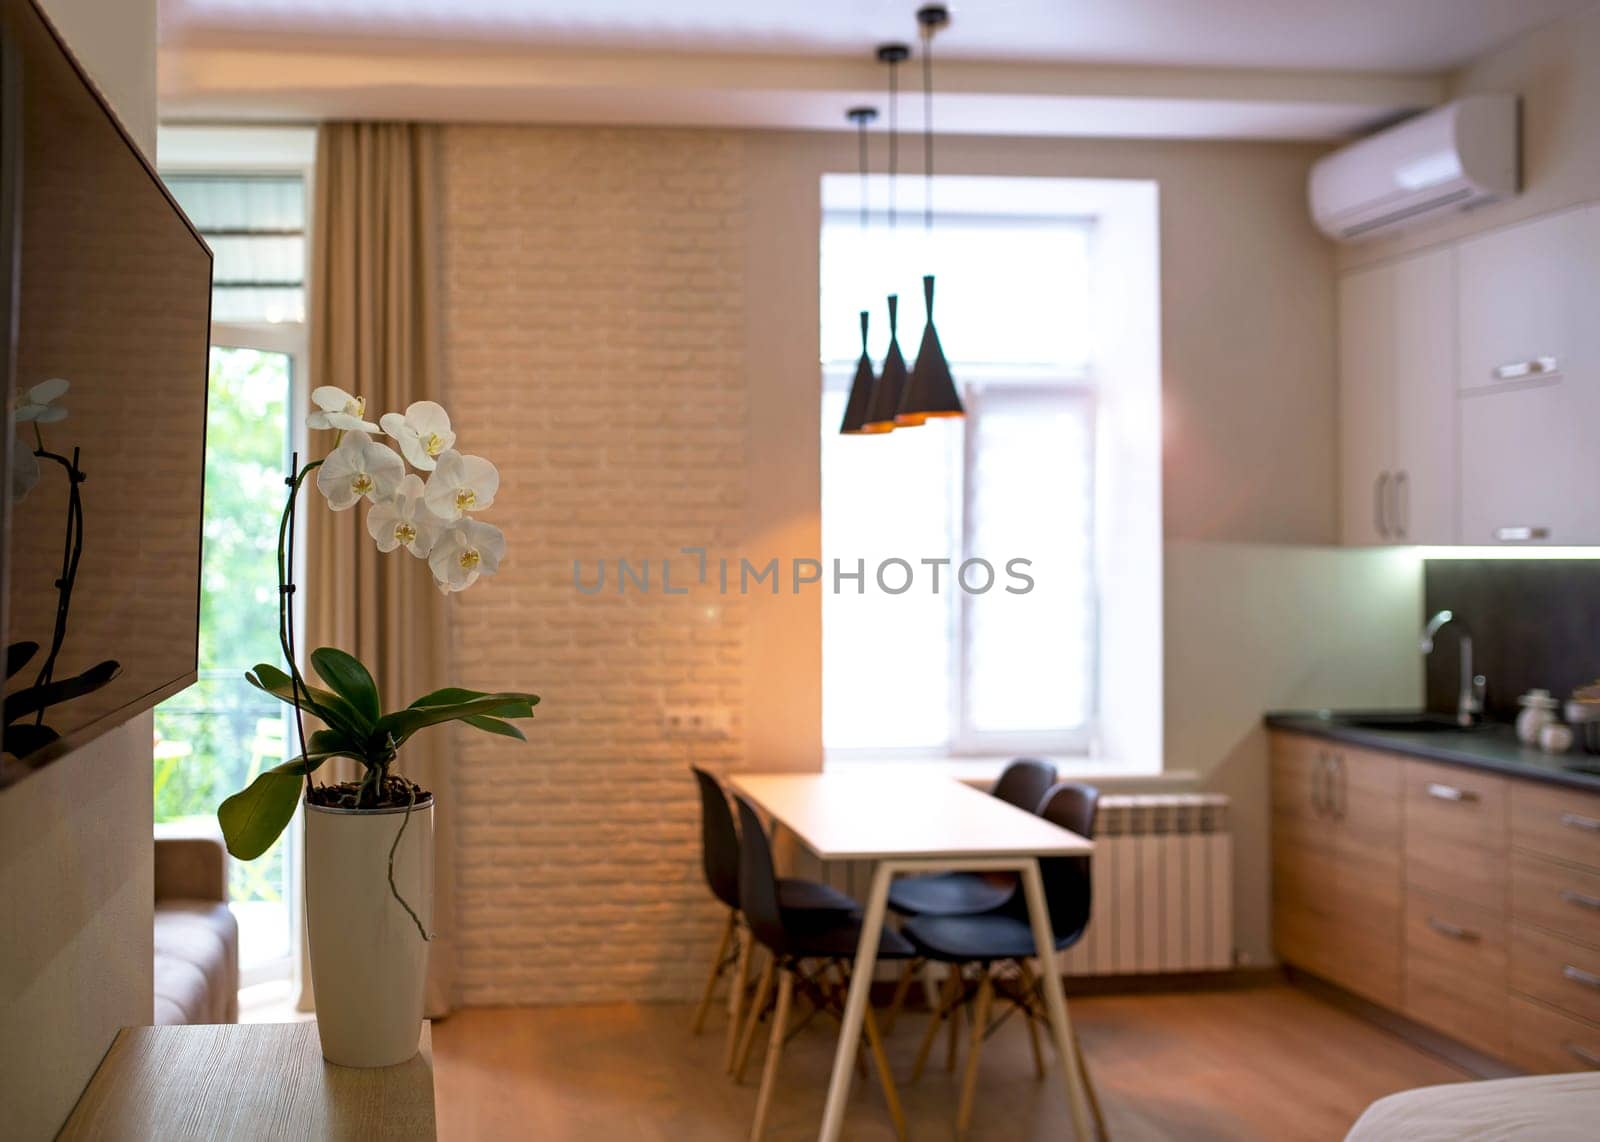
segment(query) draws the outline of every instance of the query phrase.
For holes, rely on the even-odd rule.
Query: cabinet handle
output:
[[[1563,890],[1560,894],[1560,898],[1567,903],[1593,910],[1600,910],[1600,898],[1573,890]]]
[[[1555,357],[1542,356],[1524,361],[1504,364],[1493,369],[1491,375],[1496,381],[1508,381],[1549,375],[1558,371],[1558,363]]]
[[[1566,979],[1600,991],[1600,974],[1587,971],[1570,964],[1565,964],[1562,969],[1562,976]]]
[[[1388,472],[1384,471],[1379,474],[1375,483],[1374,508],[1374,520],[1375,528],[1379,537],[1385,539],[1389,538],[1390,534],[1387,518],[1387,492],[1390,476]]]
[[[1427,925],[1432,929],[1440,934],[1453,939],[1470,942],[1477,941],[1480,937],[1479,933],[1455,924],[1429,916],[1426,920]]]
[[[1330,787],[1336,791],[1333,801],[1333,812],[1336,819],[1341,820],[1346,816],[1347,798],[1346,780],[1344,759],[1342,754],[1330,755]]]
[[[1550,538],[1551,532],[1548,527],[1536,526],[1507,526],[1497,528],[1494,534],[1497,541],[1502,542],[1527,542],[1546,539]]]
[[[1600,832],[1600,820],[1575,813],[1568,812],[1561,815],[1560,823],[1565,826],[1592,832]]]
[[[1314,765],[1310,773],[1310,793],[1311,803],[1314,813],[1319,817],[1325,814],[1322,778],[1326,757],[1324,753],[1319,752],[1315,759]]]
[[[1392,479],[1393,527],[1397,537],[1403,539],[1408,537],[1411,518],[1409,496],[1409,474],[1404,470],[1399,470]]]
[[[1600,1067],[1600,1054],[1579,1044],[1570,1041],[1562,1044],[1570,1054],[1593,1067]]]
[[[1473,791],[1439,783],[1428,783],[1425,788],[1426,795],[1433,798],[1452,802],[1463,803],[1476,802],[1479,798],[1478,794]]]

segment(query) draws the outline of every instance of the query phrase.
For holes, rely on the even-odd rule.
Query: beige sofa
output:
[[[237,922],[226,904],[226,852],[220,840],[200,837],[156,837],[154,853],[154,1021],[155,1025],[237,1023],[239,978]]]

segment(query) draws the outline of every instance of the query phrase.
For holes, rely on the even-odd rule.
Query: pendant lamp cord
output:
[[[897,77],[899,60],[891,60],[889,66],[889,87],[890,91],[889,110],[888,170],[890,183],[889,196],[889,226],[892,231],[896,224],[896,205],[898,133],[897,119],[898,87]]]
[[[932,199],[934,159],[932,100],[932,57],[933,29],[931,25],[924,24],[922,30],[922,65],[924,98],[925,222],[925,229],[931,232],[933,225],[933,214]]]
[[[868,182],[868,157],[867,114],[857,116],[859,165],[860,199],[860,223],[862,232],[866,232],[869,227]]]

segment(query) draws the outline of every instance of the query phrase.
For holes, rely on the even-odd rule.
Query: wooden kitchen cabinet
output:
[[[1403,904],[1401,869],[1400,764],[1391,757],[1298,735],[1272,735],[1274,937],[1281,957],[1375,1002],[1398,1007],[1402,1000],[1401,951]]]
[[[1342,533],[1346,545],[1401,543],[1449,544],[1456,541],[1458,483],[1455,360],[1455,251],[1447,247],[1345,275],[1339,287],[1339,354]]]
[[[1271,733],[1274,941],[1280,959],[1478,1049],[1533,1071],[1600,1069],[1600,795],[1358,747],[1303,734],[1275,730]]]

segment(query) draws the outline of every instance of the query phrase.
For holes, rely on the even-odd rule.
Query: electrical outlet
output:
[[[725,738],[731,735],[731,713],[728,708],[719,706],[675,706],[662,709],[662,723],[664,734],[669,737],[684,738]]]

